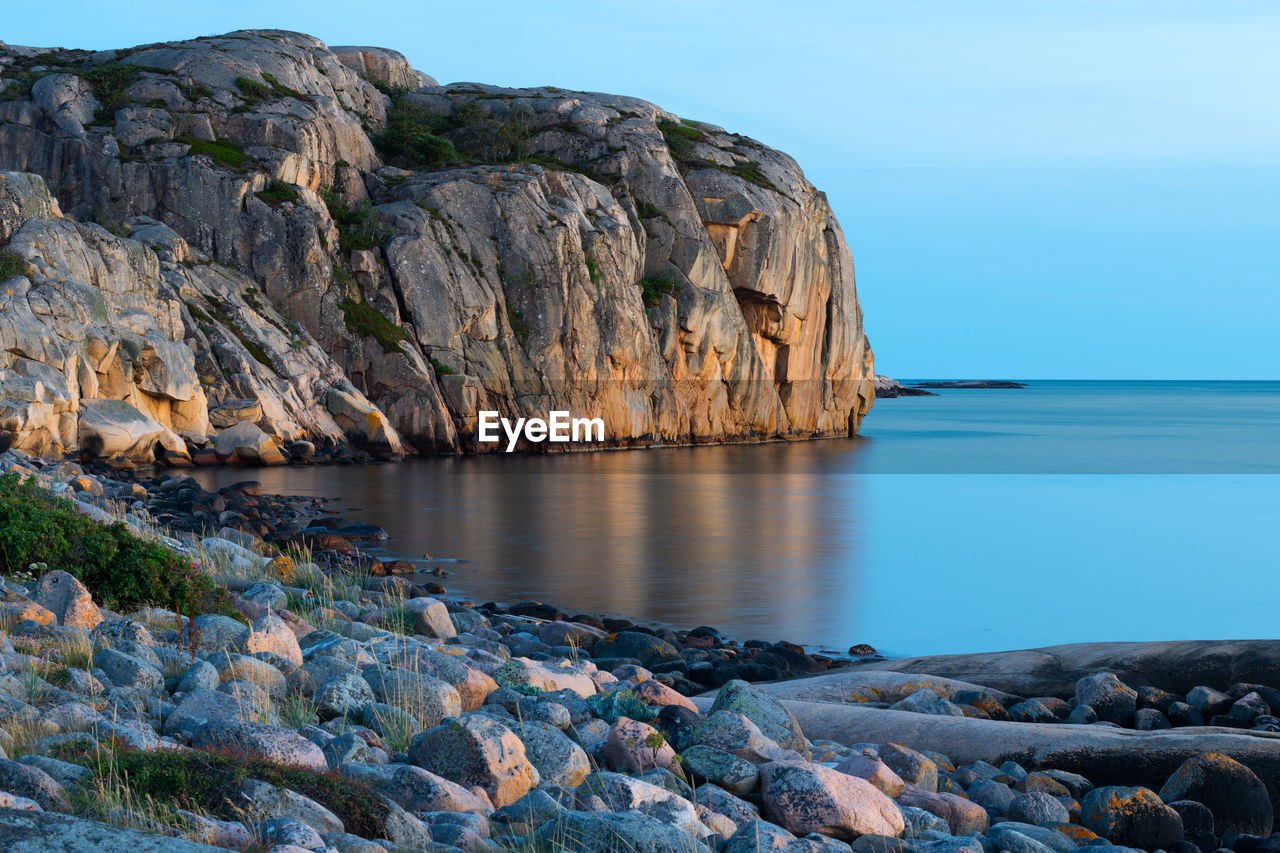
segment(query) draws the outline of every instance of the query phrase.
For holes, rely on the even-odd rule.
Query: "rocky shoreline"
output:
[[[1280,671],[1280,643],[1100,644],[996,654],[850,662],[787,645],[729,641],[709,627],[677,632],[616,619],[569,615],[539,603],[469,605],[361,553],[358,545],[383,535],[377,527],[348,525],[317,500],[266,495],[251,481],[208,493],[187,476],[158,478],[38,460],[10,451],[0,455],[0,488],[24,476],[73,501],[53,509],[91,517],[194,560],[225,589],[222,609],[181,615],[154,603],[118,613],[74,575],[76,564],[6,567],[0,648],[0,846],[4,849],[131,850],[546,851],[964,853],[1066,853],[1082,846],[1206,853],[1271,853],[1280,843],[1271,833],[1280,783],[1280,691],[1264,677]],[[0,536],[23,508],[0,503]]]

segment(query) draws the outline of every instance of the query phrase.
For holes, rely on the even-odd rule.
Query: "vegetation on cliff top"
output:
[[[54,495],[29,479],[24,482],[15,474],[0,475],[0,574],[31,571],[32,566],[43,566],[45,570],[63,570],[81,580],[97,600],[110,602],[113,608],[131,609],[152,603],[181,613],[233,612],[226,591],[217,588],[211,579],[188,559],[159,544],[134,536],[122,522],[101,524],[79,511],[71,501]]]
[[[436,116],[425,109],[400,98],[394,100],[382,131],[373,135],[371,140],[379,154],[387,163],[404,168],[420,170],[457,162],[461,157],[453,142],[434,133],[439,124]]]

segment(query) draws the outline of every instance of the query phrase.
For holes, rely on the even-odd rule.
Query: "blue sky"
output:
[[[397,48],[438,80],[558,86],[639,95],[687,117],[714,122],[790,152],[829,196],[853,249],[861,297],[879,371],[901,377],[1150,378],[1280,378],[1280,49],[1280,6],[1269,0],[1126,0],[883,0],[684,2],[515,2],[227,2],[135,4],[104,19],[100,2],[8,10],[0,38],[15,43],[105,48],[255,27],[281,27],[309,32],[332,44],[374,44]]]

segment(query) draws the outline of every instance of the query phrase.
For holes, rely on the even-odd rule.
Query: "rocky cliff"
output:
[[[438,85],[392,50],[328,46],[309,36],[283,31],[241,31],[222,36],[102,52],[0,46],[0,189],[0,426],[22,450],[204,461],[274,461],[348,443],[385,454],[476,449],[475,412],[487,408],[515,418],[560,409],[604,419],[610,444],[654,444],[854,434],[873,401],[873,371],[847,246],[829,205],[790,157],[720,128],[681,119],[639,99],[547,88],[514,90],[475,84]]]

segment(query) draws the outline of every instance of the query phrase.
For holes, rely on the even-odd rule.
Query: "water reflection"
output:
[[[861,537],[858,480],[831,476],[848,467],[861,439],[798,444],[680,449],[541,457],[444,458],[370,467],[201,471],[196,476],[214,486],[253,475],[268,491],[340,497],[349,517],[384,526],[394,538],[384,551],[397,556],[459,558],[447,583],[451,592],[482,600],[539,599],[579,612],[624,614],[685,627],[706,623],[751,636],[831,641],[847,632],[833,624],[854,605]]]
[[[895,655],[1016,648],[1081,641],[1268,637],[1274,634],[1273,607],[1280,581],[1272,534],[1280,506],[1280,383],[1041,383],[1026,391],[962,392],[947,396],[879,401],[862,438],[782,444],[541,456],[424,459],[399,465],[195,472],[209,486],[255,477],[270,491],[338,497],[351,518],[383,526],[392,535],[385,552],[400,558],[452,557],[449,591],[478,601],[540,599],[570,611],[615,614],[682,627],[709,623],[739,638],[783,639],[841,649],[864,641]]]

